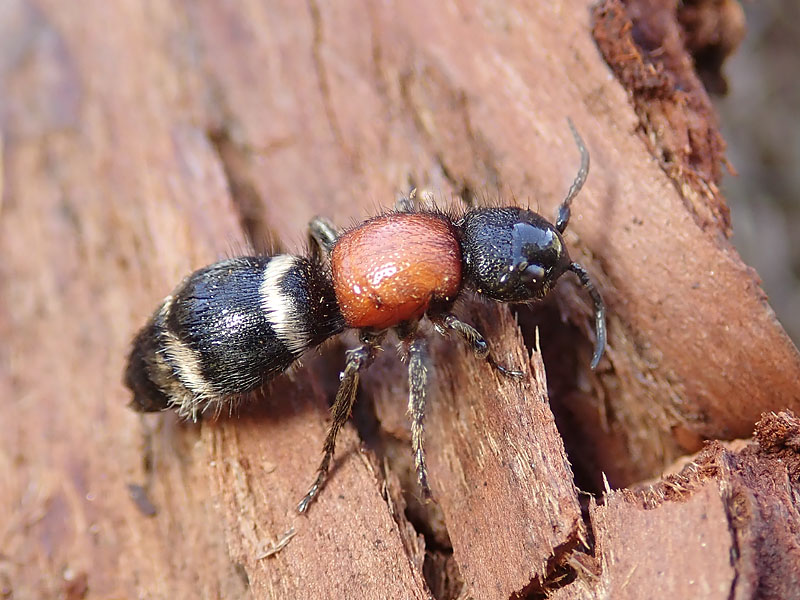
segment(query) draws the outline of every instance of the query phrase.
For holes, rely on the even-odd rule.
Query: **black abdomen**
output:
[[[226,260],[197,271],[188,277],[162,305],[136,337],[126,373],[125,384],[134,391],[133,407],[145,413],[175,406],[181,415],[194,417],[208,406],[254,390],[290,366],[303,352],[342,330],[344,326],[327,273],[320,265],[308,259],[287,255],[271,257],[246,257]]]

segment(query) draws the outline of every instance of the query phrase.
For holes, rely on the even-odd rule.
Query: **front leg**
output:
[[[509,369],[497,363],[491,354],[488,343],[481,333],[475,328],[459,319],[454,315],[448,313],[439,318],[433,320],[435,327],[443,334],[447,329],[456,332],[470,347],[478,358],[483,358],[496,370],[504,376],[518,379],[524,377],[524,372],[517,370]]]

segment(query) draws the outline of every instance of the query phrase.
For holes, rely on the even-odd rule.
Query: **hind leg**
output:
[[[341,382],[331,409],[332,419],[323,447],[323,458],[317,471],[317,477],[297,507],[299,514],[307,511],[310,504],[318,495],[327,477],[334,451],[337,434],[350,416],[356,397],[360,371],[369,366],[373,360],[380,341],[380,337],[361,335],[362,345],[347,352],[347,360],[345,368],[341,376]]]
[[[328,256],[341,232],[327,219],[317,216],[310,221],[308,227],[308,237],[312,252],[316,255],[322,254]]]

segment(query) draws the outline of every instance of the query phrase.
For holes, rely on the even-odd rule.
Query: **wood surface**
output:
[[[713,111],[683,43],[689,17],[672,2],[433,3],[197,1],[193,2],[8,0],[0,8],[0,488],[0,596],[10,598],[596,598],[607,597],[790,598],[800,589],[799,483],[800,355],[776,320],[755,275],[727,240],[730,224],[718,183],[726,162]],[[459,313],[486,333],[501,360],[529,371],[523,382],[502,380],[461,347],[433,334],[426,444],[435,503],[420,503],[411,468],[404,369],[391,344],[364,377],[355,416],[340,436],[332,476],[306,517],[293,513],[318,464],[330,401],[352,334],[330,342],[236,414],[189,425],[169,415],[136,415],[121,381],[130,339],[162,298],[191,270],[247,249],[302,251],[308,219],[321,213],[344,227],[393,204],[396,195],[415,185],[446,204],[457,200],[517,202],[552,216],[578,168],[579,156],[565,123],[572,118],[593,156],[588,183],[576,200],[566,238],[572,254],[595,278],[609,308],[609,347],[596,373],[589,370],[593,330],[589,299],[567,275],[544,305],[515,311],[466,298]],[[725,15],[736,36],[733,2],[690,2],[693,31],[702,31],[700,14]],[[652,484],[675,460],[698,451],[684,470]],[[265,557],[289,529],[295,534],[281,552]],[[704,441],[749,438],[760,419],[756,438],[733,446]]]

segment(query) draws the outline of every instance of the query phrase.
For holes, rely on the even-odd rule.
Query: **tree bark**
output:
[[[290,598],[485,598],[792,597],[798,595],[798,467],[800,354],[777,323],[757,279],[729,243],[727,208],[717,186],[724,162],[724,142],[685,45],[687,32],[736,5],[679,14],[671,2],[457,4],[350,2],[83,2],[10,0],[0,11],[0,340],[0,590],[5,597]],[[609,308],[609,346],[597,372],[589,371],[593,334],[590,302],[575,281],[565,279],[543,305],[515,310],[467,299],[458,310],[485,333],[504,363],[530,366],[523,382],[503,380],[451,340],[434,338],[426,445],[435,503],[420,503],[410,459],[404,368],[390,346],[363,379],[355,417],[340,436],[332,475],[307,517],[293,511],[314,476],[348,337],[325,345],[236,414],[189,425],[169,415],[136,415],[121,380],[131,338],[163,297],[190,271],[231,254],[278,249],[301,253],[307,221],[319,213],[345,227],[392,205],[396,194],[417,185],[447,204],[463,200],[526,204],[552,217],[580,161],[565,120],[573,119],[593,158],[587,185],[575,201],[566,238],[572,255],[594,276]],[[647,486],[677,459],[699,451],[687,469]],[[704,441],[746,438],[769,411],[752,442],[731,446]],[[295,533],[283,550],[266,557],[290,529]]]

